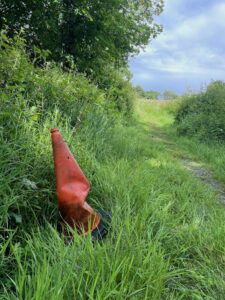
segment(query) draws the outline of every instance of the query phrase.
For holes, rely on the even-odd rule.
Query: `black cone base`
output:
[[[101,219],[99,224],[97,228],[93,231],[92,232],[92,239],[93,241],[100,240],[100,241],[104,239],[108,233],[109,230],[111,225],[111,215],[107,212],[101,210],[97,212],[100,215]]]

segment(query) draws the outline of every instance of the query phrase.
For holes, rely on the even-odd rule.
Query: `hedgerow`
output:
[[[206,91],[202,91],[201,93],[189,96],[184,97],[178,110],[177,111],[175,119],[178,133],[184,135],[191,136],[195,136],[202,140],[209,141],[207,140],[225,141],[225,82],[219,81],[214,81],[207,87]]]

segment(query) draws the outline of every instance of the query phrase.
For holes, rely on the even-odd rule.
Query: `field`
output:
[[[0,298],[28,300],[33,299],[47,300],[70,299],[200,299],[224,299],[225,289],[224,273],[225,263],[225,209],[219,195],[212,186],[195,177],[181,162],[185,159],[194,160],[209,168],[221,182],[225,184],[224,169],[225,156],[224,146],[199,144],[197,141],[176,136],[173,124],[173,111],[176,107],[176,102],[148,102],[138,99],[135,104],[135,119],[126,125],[116,125],[113,130],[95,132],[92,136],[91,127],[86,132],[87,139],[92,138],[90,143],[74,138],[65,123],[61,125],[63,133],[92,185],[92,189],[88,201],[93,207],[110,211],[112,215],[112,228],[104,242],[92,244],[91,237],[80,237],[74,231],[74,241],[68,244],[56,231],[56,220],[50,209],[56,209],[56,198],[54,192],[54,179],[49,132],[54,120],[43,125],[40,132],[29,129],[30,139],[37,142],[30,146],[28,153],[40,156],[35,161],[37,170],[36,179],[37,189],[19,190],[20,197],[34,201],[38,197],[45,195],[52,204],[43,201],[43,206],[47,205],[48,209],[44,216],[50,218],[39,223],[31,213],[29,223],[23,224],[22,228],[8,233],[8,237],[0,246],[0,275],[2,284]],[[15,178],[21,171],[22,165],[18,164],[13,170]],[[52,185],[48,187],[48,181],[52,181]],[[28,157],[26,162],[33,163]],[[45,175],[48,180],[44,181]]]

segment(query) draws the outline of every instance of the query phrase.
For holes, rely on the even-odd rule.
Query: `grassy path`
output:
[[[215,191],[218,196],[219,200],[225,204],[225,187],[223,183],[216,179],[214,174],[202,163],[200,163],[195,160],[190,159],[186,153],[180,150],[178,145],[174,142],[169,139],[169,138],[163,130],[154,126],[155,125],[150,123],[151,140],[160,142],[165,145],[165,150],[170,153],[173,158],[177,159],[182,166],[187,170],[198,180],[202,181],[211,187],[211,189]]]
[[[196,178],[201,180],[210,186],[217,194],[220,201],[224,204],[225,204],[225,191],[224,186],[222,183],[215,179],[214,174],[208,170],[201,164],[197,162],[186,159],[179,160],[185,168],[193,174]]]
[[[146,115],[144,121],[149,125],[150,137],[151,140],[160,143],[164,145],[166,151],[175,159],[198,180],[202,181],[206,184],[210,186],[211,189],[215,191],[220,201],[225,205],[225,185],[223,181],[217,179],[214,173],[207,168],[206,164],[198,161],[198,157],[190,157],[190,154],[181,147],[182,139],[179,142],[179,138],[173,139],[176,134],[171,126],[173,118],[169,110],[169,105],[173,106],[176,104],[172,102],[171,104],[156,102],[150,103],[143,101],[139,103],[142,107],[142,111],[138,110],[142,119],[143,115],[143,107],[145,107],[144,111],[149,113],[148,114],[149,121]],[[225,146],[224,149],[225,152]]]

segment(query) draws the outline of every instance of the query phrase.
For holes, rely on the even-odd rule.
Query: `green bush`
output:
[[[131,74],[127,68],[115,69],[112,65],[108,65],[102,66],[102,70],[99,70],[98,76],[92,79],[98,84],[100,89],[104,91],[107,100],[108,106],[112,108],[112,110],[119,111],[119,112],[127,115],[131,114],[133,108],[134,94],[134,90],[130,82]]]
[[[65,73],[58,67],[53,64],[49,64],[44,68],[36,68],[29,62],[28,57],[24,49],[24,42],[22,38],[16,37],[12,40],[8,39],[5,34],[2,33],[0,41],[0,80],[2,104],[5,111],[8,106],[14,106],[19,101],[18,106],[22,112],[22,108],[29,107],[32,111],[36,113],[36,119],[43,115],[57,106],[61,113],[66,114],[71,118],[76,118],[84,107],[90,106],[104,106],[105,102],[105,94],[93,84],[84,76],[80,74]]]
[[[127,71],[116,70],[112,67],[105,67],[106,70],[91,82],[85,75],[78,73],[73,70],[69,72],[65,72],[59,67],[53,63],[47,63],[44,68],[36,68],[29,60],[28,55],[25,50],[25,44],[22,36],[17,36],[13,39],[9,39],[3,30],[0,37],[0,82],[2,103],[5,113],[1,113],[6,116],[7,107],[15,104],[15,97],[19,107],[28,105],[32,110],[32,114],[36,114],[34,118],[39,118],[57,106],[61,113],[65,114],[75,123],[76,119],[82,115],[86,111],[98,108],[102,108],[112,114],[122,113],[131,114],[132,108],[133,91],[128,76]],[[35,60],[39,60],[38,56],[45,55],[41,51],[37,51],[37,55]]]
[[[210,140],[225,141],[225,82],[219,81],[215,81],[210,84],[205,91],[198,94],[185,97],[182,102],[176,114],[176,122],[177,130],[179,134],[191,136],[195,136],[202,140]]]

